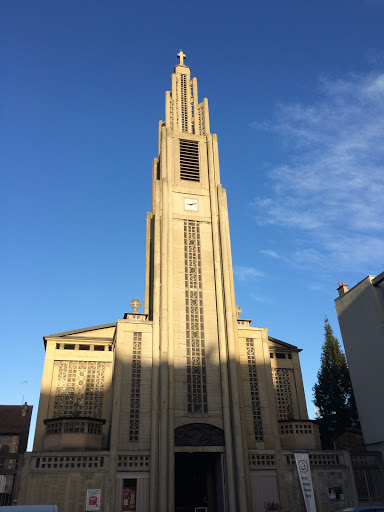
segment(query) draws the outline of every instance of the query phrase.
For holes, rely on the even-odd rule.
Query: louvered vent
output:
[[[184,180],[196,181],[200,181],[199,170],[199,160],[198,141],[195,141],[180,139],[180,178]]]

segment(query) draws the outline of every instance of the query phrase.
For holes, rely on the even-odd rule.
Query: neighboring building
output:
[[[267,328],[250,326],[250,320],[240,319],[235,300],[226,193],[220,182],[217,136],[210,133],[208,101],[198,102],[197,82],[183,62],[184,54],[179,52],[180,61],[172,76],[172,91],[166,93],[165,122],[159,122],[159,155],[153,162],[152,212],[147,214],[146,261],[144,313],[138,313],[139,300],[131,300],[133,311],[113,323],[51,335],[44,338],[46,352],[33,453],[29,454],[23,468],[23,496],[19,503],[58,504],[60,512],[83,512],[87,491],[93,493],[93,502],[100,499],[103,512],[118,512],[128,510],[159,512],[188,512],[205,505],[209,512],[264,512],[266,502],[281,502],[283,512],[304,512],[305,508],[295,463],[295,450],[309,451],[318,512],[340,509],[340,503],[330,500],[330,488],[342,489],[337,496],[345,496],[345,505],[358,504],[348,451],[321,452],[317,427],[308,418],[297,347],[268,336]]]
[[[17,474],[21,457],[26,452],[32,412],[33,406],[28,406],[26,402],[24,405],[0,405],[0,506],[11,505],[17,500]]]
[[[343,283],[338,286],[339,296],[335,301],[336,310],[348,362],[350,374],[364,439],[367,449],[384,451],[384,374],[383,370],[384,354],[384,272],[377,276],[369,276],[350,289]]]

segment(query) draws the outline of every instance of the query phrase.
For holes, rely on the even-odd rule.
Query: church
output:
[[[171,91],[165,94],[165,121],[159,121],[159,152],[152,165],[152,211],[147,213],[145,291],[143,306],[137,298],[131,301],[132,311],[108,324],[86,327],[44,337],[45,359],[33,452],[26,455],[21,473],[18,504],[56,504],[61,512],[104,511],[171,512],[262,512],[269,510],[304,512],[306,508],[295,458],[297,453],[307,453],[311,469],[315,502],[319,512],[328,512],[357,501],[348,454],[342,451],[322,452],[317,426],[308,419],[299,358],[300,348],[269,336],[266,327],[251,326],[251,320],[242,318],[235,297],[226,191],[221,184],[217,135],[211,133],[207,98],[199,103],[197,81],[184,61],[185,55],[181,50],[172,77]],[[330,500],[329,488],[342,488],[343,504]]]

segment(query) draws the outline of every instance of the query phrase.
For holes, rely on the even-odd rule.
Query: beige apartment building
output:
[[[295,462],[295,451],[304,451],[309,454],[317,511],[326,512],[357,503],[349,452],[321,452],[317,427],[308,418],[297,346],[267,336],[267,328],[251,326],[251,320],[241,318],[235,299],[226,191],[221,184],[217,136],[211,133],[207,98],[199,103],[197,82],[184,62],[185,55],[181,52],[172,77],[172,90],[166,93],[165,121],[159,122],[159,152],[152,165],[152,211],[147,214],[145,295],[142,313],[137,300],[131,302],[133,310],[109,324],[79,329],[44,337],[46,352],[33,453],[25,457],[18,504],[58,504],[60,512],[78,512],[86,510],[156,512],[206,510],[210,512],[264,512],[267,503],[278,502],[284,512],[305,512],[305,507]],[[344,503],[330,501],[329,488],[342,488]]]
[[[343,283],[339,283],[339,297],[335,300],[335,304],[349,368],[365,444],[368,450],[381,451],[384,455],[384,375],[382,369],[382,365],[384,358],[384,272],[377,276],[368,276],[350,289]]]

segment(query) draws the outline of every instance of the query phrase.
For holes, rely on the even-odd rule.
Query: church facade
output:
[[[74,512],[86,510],[156,512],[206,510],[210,512],[263,512],[269,504],[278,503],[284,512],[305,512],[305,506],[295,463],[295,451],[309,453],[317,510],[326,512],[357,502],[348,452],[322,452],[316,425],[308,419],[297,347],[268,336],[267,328],[250,326],[251,321],[241,318],[235,299],[226,191],[221,184],[217,136],[210,132],[208,100],[198,101],[197,78],[192,78],[181,51],[172,78],[172,90],[166,93],[165,121],[159,123],[159,152],[152,165],[152,210],[147,216],[144,313],[138,312],[139,300],[132,300],[133,311],[113,323],[75,330],[44,337],[46,352],[33,452],[26,456],[20,481],[19,504],[58,504],[60,512]],[[341,504],[329,500],[328,489],[332,487],[342,488],[345,501]]]

